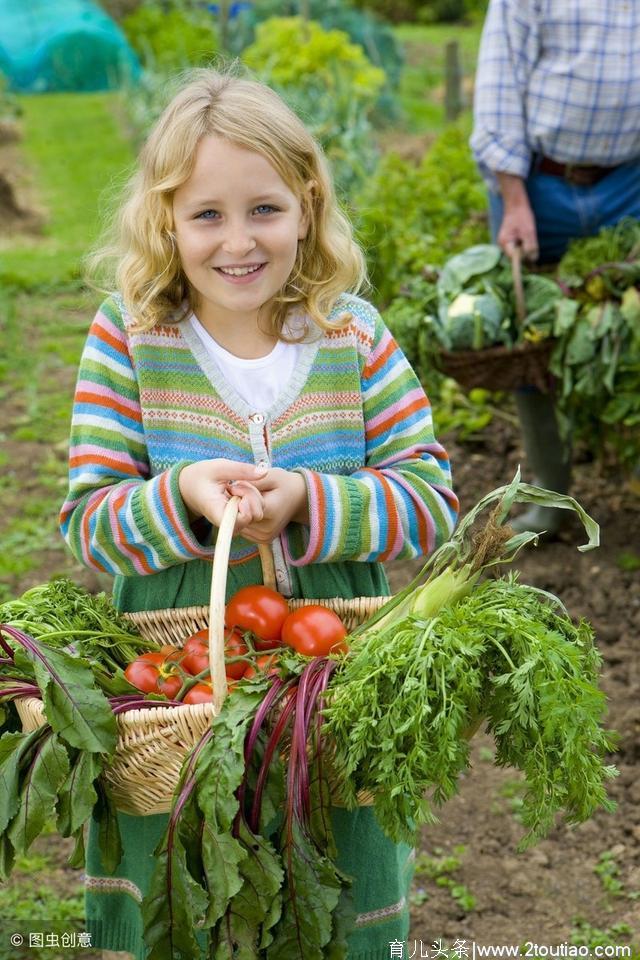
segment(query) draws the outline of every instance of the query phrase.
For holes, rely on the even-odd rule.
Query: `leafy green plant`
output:
[[[523,275],[523,290],[526,317],[522,323],[517,319],[513,274],[510,263],[498,246],[491,244],[477,244],[450,258],[434,277],[435,297],[431,297],[424,321],[429,342],[436,358],[439,350],[481,350],[485,347],[499,345],[511,346],[524,341],[537,341],[550,338],[556,325],[557,305],[562,298],[562,289],[552,278],[530,273]]]
[[[484,429],[497,417],[516,423],[516,417],[503,409],[504,397],[499,394],[492,394],[486,390],[477,387],[466,394],[452,379],[444,378],[437,395],[437,409],[433,415],[438,431],[444,434],[453,433],[460,441],[471,441],[479,439]]]
[[[455,903],[466,913],[473,911],[476,905],[476,899],[466,886],[458,881],[453,875],[457,873],[462,866],[461,856],[466,852],[466,846],[460,845],[453,848],[453,855],[433,857],[423,853],[416,856],[415,871],[415,877],[418,881],[425,879],[433,881],[436,886],[447,889]],[[429,899],[428,892],[419,888],[412,897],[412,902],[422,902]],[[436,850],[437,855],[443,851]],[[418,899],[413,899],[416,894]]]
[[[599,456],[605,457],[609,449],[620,464],[632,468],[640,456],[640,295],[638,288],[640,277],[640,221],[627,218],[614,227],[605,228],[595,237],[574,241],[558,266],[558,276],[570,297],[561,302],[554,329],[558,341],[551,360],[551,369],[558,379],[559,406],[569,430]]]
[[[189,66],[202,65],[214,57],[218,49],[218,44],[215,20],[211,14],[206,11],[188,8],[179,3],[160,4],[151,0],[144,3],[123,19],[122,26],[129,41],[141,58],[144,64],[152,68],[171,71]]]
[[[512,272],[508,261],[494,244],[476,244],[449,258],[441,269],[423,265],[419,274],[404,285],[384,315],[421,378],[425,377],[431,367],[439,365],[442,351],[479,351],[490,346],[512,346],[525,342],[552,341],[549,371],[555,376],[558,410],[563,430],[603,460],[608,457],[624,467],[633,468],[640,457],[640,291],[640,221],[628,220],[589,239],[574,242],[553,276],[523,271],[525,322],[518,322]],[[603,261],[593,257],[615,257]]]
[[[615,858],[615,854],[611,851],[604,851],[600,856],[598,862],[593,869],[595,874],[599,877],[600,881],[605,892],[612,896],[619,896],[623,894],[624,888],[622,883],[619,878],[620,870]]]
[[[570,943],[575,946],[588,946],[591,952],[597,947],[607,947],[623,939],[627,940],[633,933],[631,927],[624,922],[616,923],[604,930],[595,927],[583,918],[577,917],[574,922],[569,939]]]
[[[382,108],[390,109],[393,114],[392,93],[397,87],[400,79],[404,58],[401,44],[395,37],[391,27],[369,11],[356,9],[348,0],[308,0],[308,7],[311,19],[316,22],[325,30],[340,30],[346,33],[352,42],[360,46],[373,65],[381,68],[385,73],[388,85],[383,94],[384,100]],[[255,40],[255,32],[258,24],[273,17],[290,17],[300,14],[300,0],[254,0],[254,2],[240,10],[230,23],[230,40],[231,50],[238,55]]]
[[[300,89],[321,84],[329,98],[342,79],[348,82],[353,99],[372,105],[385,82],[384,71],[370,63],[360,46],[353,44],[345,32],[337,30],[325,30],[317,23],[298,17],[275,17],[258,25],[255,42],[243,51],[242,59],[252,70],[281,87],[294,86]]]
[[[630,572],[635,572],[640,570],[640,555],[633,551],[623,551],[616,557],[616,563],[620,570]]]
[[[327,732],[335,743],[335,760],[345,803],[355,805],[359,789],[374,794],[376,815],[384,831],[396,839],[412,836],[407,823],[433,822],[431,803],[441,804],[456,792],[459,773],[469,766],[468,732],[474,729],[474,718],[486,717],[496,744],[496,764],[521,769],[528,783],[523,806],[523,824],[528,828],[521,849],[548,832],[561,805],[572,823],[583,818],[593,803],[614,809],[603,784],[616,773],[603,759],[616,740],[599,727],[606,700],[594,685],[601,661],[587,623],[574,624],[551,595],[519,585],[514,575],[477,584],[481,571],[508,561],[534,534],[513,535],[500,528],[514,500],[551,504],[578,511],[591,539],[585,550],[597,544],[597,528],[574,500],[519,483],[518,473],[511,484],[485,497],[462,521],[450,540],[435,552],[412,582],[351,635],[351,654],[332,680]],[[469,532],[480,511],[499,501],[481,535],[470,539]],[[391,794],[384,789],[393,782]]]
[[[498,790],[498,794],[499,798],[507,801],[509,811],[518,822],[522,822],[522,812],[524,804],[524,794],[526,790],[526,785],[522,779],[510,778],[503,782]],[[503,808],[496,807],[496,812]]]
[[[367,254],[370,278],[383,305],[388,305],[406,283],[421,275],[425,264],[440,262],[449,255],[486,238],[485,192],[469,149],[465,130],[453,125],[430,148],[418,166],[391,152],[382,158],[375,172],[355,199],[355,217],[359,237]]]

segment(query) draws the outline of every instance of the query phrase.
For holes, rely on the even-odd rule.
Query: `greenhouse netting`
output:
[[[0,71],[5,74],[11,90],[27,92],[62,91],[93,91],[113,88],[138,76],[140,65],[120,29],[106,13],[88,0],[0,0]]]

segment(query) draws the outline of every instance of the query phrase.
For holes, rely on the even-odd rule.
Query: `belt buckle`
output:
[[[565,172],[564,176],[565,180],[573,185],[580,186],[591,186],[595,182],[594,171],[587,167],[569,163],[565,165]]]

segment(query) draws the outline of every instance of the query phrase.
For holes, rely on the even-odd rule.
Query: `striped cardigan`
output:
[[[71,433],[69,491],[60,515],[61,530],[75,557],[85,564],[121,577],[147,577],[192,560],[209,561],[215,548],[215,530],[190,523],[178,487],[179,472],[188,461],[220,457],[300,471],[307,484],[310,526],[291,523],[274,546],[284,593],[296,591],[295,568],[349,561],[370,562],[413,557],[432,551],[453,530],[457,509],[446,452],[434,437],[429,402],[417,378],[376,310],[361,298],[343,294],[329,318],[348,312],[351,320],[342,329],[316,333],[305,342],[293,377],[269,411],[253,410],[226,381],[186,320],[164,324],[144,333],[134,333],[119,296],[104,302],[91,326],[81,360],[75,398]],[[232,562],[240,564],[256,555],[255,545],[237,536],[232,544]]]

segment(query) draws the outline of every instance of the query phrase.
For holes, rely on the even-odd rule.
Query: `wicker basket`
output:
[[[232,498],[227,506],[217,537],[212,573],[211,601],[209,606],[159,610],[125,615],[138,626],[143,636],[158,643],[181,646],[188,635],[203,628],[209,628],[210,657],[214,696],[213,704],[186,705],[178,707],[157,707],[127,712],[116,716],[119,736],[114,758],[104,773],[117,808],[127,814],[144,815],[169,812],[184,758],[200,739],[221,707],[227,693],[224,656],[224,614],[227,571],[231,539],[237,511],[237,498]],[[290,610],[312,603],[320,603],[336,611],[349,631],[364,621],[387,601],[387,597],[353,599],[288,600]],[[34,730],[46,721],[42,701],[35,698],[22,698],[15,701],[25,731]],[[275,590],[275,577],[270,547],[260,546],[264,583]],[[363,803],[370,802],[370,798],[362,798]]]
[[[536,343],[523,343],[510,348],[499,346],[476,351],[442,351],[439,355],[439,365],[441,370],[468,390],[479,387],[493,391],[515,390],[527,386],[534,386],[544,394],[550,391],[553,382],[547,369],[554,344],[550,339]]]
[[[554,343],[551,339],[534,343],[526,341],[512,347],[498,346],[477,350],[453,351],[441,351],[439,355],[440,369],[467,389],[479,387],[494,391],[501,390],[513,390],[527,386],[534,386],[543,393],[549,392],[553,382],[548,370],[549,362]],[[526,311],[521,270],[521,251],[517,246],[511,256],[518,327],[522,328],[526,318]]]

